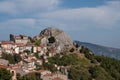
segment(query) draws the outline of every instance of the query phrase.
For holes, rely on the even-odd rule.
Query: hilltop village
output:
[[[28,36],[24,35],[18,35],[10,34],[10,38],[9,41],[1,41],[0,44],[0,80],[120,80],[120,60],[103,56],[94,55],[92,51],[85,47],[81,45],[79,45],[70,38],[64,31],[51,27],[50,27],[43,30],[37,35],[32,38]]]
[[[6,68],[6,69],[11,71],[13,75],[12,78],[12,80],[17,80],[16,76],[18,73],[23,76],[29,73],[30,73],[34,72],[39,73],[41,79],[46,80],[68,80],[67,76],[67,72],[65,67],[64,66],[60,66],[54,65],[54,67],[58,70],[55,72],[51,72],[51,71],[40,68],[41,67],[38,67],[43,65],[43,63],[47,63],[48,62],[48,58],[53,56],[57,53],[59,49],[57,50],[53,49],[48,51],[47,47],[45,45],[41,45],[40,42],[41,41],[37,41],[33,43],[31,42],[31,38],[27,36],[23,35],[16,35],[10,34],[10,41],[1,41],[0,44],[0,68]],[[14,58],[15,60],[10,62],[9,59],[10,56],[4,57],[7,55],[13,55],[11,56],[16,55]],[[65,73],[64,74],[59,72],[59,70],[64,70]]]

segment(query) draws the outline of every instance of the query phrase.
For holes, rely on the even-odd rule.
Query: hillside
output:
[[[37,35],[33,38],[30,38],[31,43],[30,44],[32,43],[30,51],[27,49],[22,52],[17,54],[15,53],[8,54],[4,53],[2,53],[1,58],[4,59],[8,60],[11,65],[12,66],[6,66],[11,68],[13,66],[14,69],[14,66],[17,73],[17,69],[25,72],[21,73],[21,74],[17,74],[17,80],[55,80],[50,78],[52,78],[57,76],[58,78],[58,74],[61,74],[65,76],[66,78],[62,79],[64,78],[60,75],[59,77],[61,78],[58,80],[120,80],[120,60],[103,56],[94,55],[94,53],[103,53],[102,54],[109,52],[108,54],[104,54],[106,55],[111,57],[115,57],[110,55],[113,52],[114,52],[114,48],[109,48],[101,46],[88,43],[84,43],[76,41],[76,43],[70,38],[68,34],[67,34],[63,31],[56,28],[50,27],[43,30]],[[0,80],[12,80],[10,79],[6,79],[6,75],[7,76],[13,75],[11,73],[9,74],[5,74],[9,72],[10,71],[6,71],[0,68]],[[26,72],[23,70],[27,70],[27,71],[26,75],[22,75]],[[98,51],[93,53],[91,50],[93,50]],[[91,48],[87,48],[87,45],[91,46],[89,47]],[[16,64],[20,65],[16,68]],[[50,73],[42,72],[44,71],[50,72]],[[80,45],[84,45],[82,46],[78,46]],[[79,45],[76,44],[77,42]],[[30,65],[32,64],[33,66]],[[33,68],[32,70],[30,69]],[[47,74],[42,74],[45,73]],[[39,72],[40,70],[40,74]]]
[[[67,68],[68,73],[67,73],[70,80],[120,80],[120,61],[112,58],[101,56],[94,56],[94,54],[91,54],[91,52],[88,48],[82,47],[80,51],[82,53],[76,54],[77,53],[67,55],[65,54],[61,54],[55,55],[55,56],[48,59],[50,64],[57,64],[59,66],[65,66],[63,67]],[[85,55],[82,57],[80,56]]]
[[[82,45],[88,48],[93,51],[94,54],[99,55],[103,55],[114,58],[119,59],[120,59],[120,49],[108,47],[103,46],[90,43],[83,42],[77,41],[75,41],[77,44]]]
[[[119,65],[120,67],[120,61],[112,58],[101,56],[96,56],[90,51],[92,50],[99,51],[97,52],[92,51],[95,53],[102,53],[98,55],[104,55],[102,54],[106,53],[105,55],[112,57],[114,57],[112,53],[111,56],[109,52],[115,52],[114,49],[115,48],[109,48],[97,45],[92,45],[91,47],[93,48],[85,48],[88,47],[84,45],[86,47],[81,47],[81,48],[75,44],[71,38],[70,38],[68,34],[67,35],[64,31],[54,28],[50,27],[41,31],[40,34],[34,37],[34,40],[40,40],[40,44],[46,46],[48,50],[48,51],[52,49],[59,50],[60,53],[57,54],[53,56],[48,58],[48,63],[46,63],[44,64],[44,68],[45,68],[52,71],[56,71],[56,70],[53,66],[52,68],[49,66],[56,65],[59,67],[63,67],[62,68],[67,70],[67,73],[65,70],[61,70],[59,71],[65,74],[69,76],[67,77],[72,80],[93,80],[91,79],[100,80],[119,80],[120,78],[120,70]],[[78,43],[81,45],[83,45],[83,44]],[[53,37],[52,38],[52,39],[49,38]],[[116,53],[117,54],[120,52]]]

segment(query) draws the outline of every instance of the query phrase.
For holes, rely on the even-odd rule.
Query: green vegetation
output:
[[[11,72],[5,69],[1,68],[0,71],[0,80],[11,80],[12,74],[10,73]]]
[[[69,77],[70,79],[75,80],[90,80],[92,78],[89,72],[89,68],[87,67],[91,66],[92,66],[92,65],[88,59],[84,57],[82,59],[79,54],[64,54],[60,55],[62,54],[59,54],[55,55],[55,56],[48,59],[49,63],[52,64],[56,64],[62,66],[67,66],[71,67],[68,69]]]
[[[28,36],[29,39],[31,43],[34,43],[35,41],[32,37]]]
[[[38,73],[30,73],[24,76],[18,78],[20,79],[17,80],[43,80],[40,78],[40,74]]]
[[[65,54],[61,55],[62,54],[59,54],[55,55],[55,56],[48,59],[48,61],[52,64],[56,64],[62,66],[76,65],[89,65],[90,63],[88,62],[90,61],[85,58],[81,58],[77,55],[79,54],[68,54],[70,55]]]
[[[91,74],[88,72],[88,68],[81,66],[75,66],[77,67],[72,67],[68,70],[69,74],[69,78],[73,80],[92,80]]]
[[[70,52],[74,52],[75,50],[76,49],[72,48],[71,47]]]
[[[109,73],[105,71],[104,68],[103,68],[99,66],[93,66],[95,67],[90,67],[89,71],[94,79],[98,80],[102,79],[103,80],[115,80],[108,74]]]
[[[52,57],[48,59],[50,65],[51,64],[56,64],[60,66],[69,66],[68,71],[69,75],[68,77],[73,80],[93,80],[91,79],[100,80],[120,80],[120,60],[115,60],[117,59],[110,58],[103,56],[95,56],[88,48],[82,47],[83,48],[79,51],[82,53],[78,54],[58,54],[53,57]],[[83,54],[84,55],[82,58],[80,54]]]
[[[30,50],[24,50],[24,53],[25,51],[28,55],[29,54],[32,52]]]
[[[82,45],[80,52],[80,53],[84,53],[86,58],[90,59],[88,60],[93,60],[94,58],[94,54],[91,52],[93,51],[91,51],[87,48],[83,46]]]
[[[18,74],[17,72],[16,76],[17,80],[22,80],[22,77],[19,72]]]
[[[48,70],[50,70],[52,72],[56,72],[57,70],[57,68],[53,65],[55,64],[43,63],[43,69]]]
[[[11,55],[12,54],[3,53],[2,56],[3,59],[8,60],[10,64],[14,64],[19,62],[20,60],[21,62],[21,58],[19,54],[15,54]]]
[[[41,40],[36,40],[35,43],[36,46],[39,46],[41,42]]]
[[[34,55],[38,60],[40,58],[38,52],[34,53]]]
[[[102,56],[95,56],[95,58],[101,65],[100,66],[105,69],[105,72],[106,70],[109,74],[111,76],[116,80],[120,80],[120,61],[113,58],[110,58]]]
[[[88,59],[92,62],[90,63],[95,63],[96,65],[97,61],[94,57],[94,54],[91,52],[93,51],[91,51],[87,48],[83,46],[82,45],[80,52],[81,53],[83,53],[87,59]]]
[[[51,36],[52,37],[48,38],[49,43],[54,43],[56,41],[55,37]]]

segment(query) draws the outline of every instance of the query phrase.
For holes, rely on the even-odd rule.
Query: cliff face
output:
[[[70,35],[68,35],[63,31],[56,28],[50,27],[48,28],[47,28],[40,32],[41,33],[33,38],[36,40],[41,40],[41,45],[47,46],[47,47],[49,50],[54,49],[58,51],[59,52],[63,52],[72,48],[73,46],[74,48],[73,41],[69,36]]]

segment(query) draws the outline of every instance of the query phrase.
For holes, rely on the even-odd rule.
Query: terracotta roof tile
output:
[[[7,68],[7,66],[1,65],[0,64],[0,69],[3,68]]]
[[[46,71],[44,70],[39,70],[36,72],[41,72],[39,73]]]
[[[52,74],[50,73],[46,74],[43,76],[52,76]]]
[[[14,42],[10,41],[2,41],[1,44],[14,44]]]
[[[58,77],[55,78],[51,80],[64,80]]]

